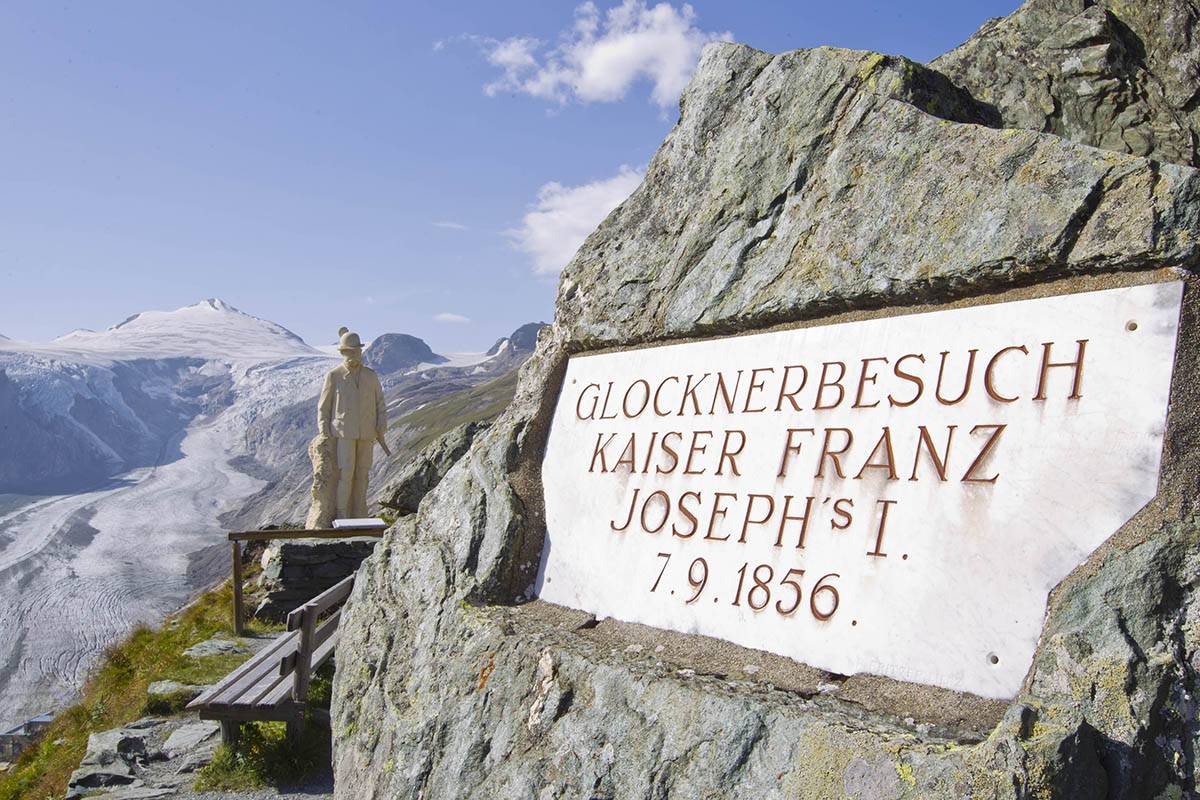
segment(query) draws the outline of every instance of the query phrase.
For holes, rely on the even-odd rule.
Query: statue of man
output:
[[[331,436],[335,439],[338,476],[336,499],[336,518],[361,518],[367,516],[366,500],[369,471],[372,464],[374,444],[377,440],[387,453],[384,437],[387,429],[386,406],[380,381],[375,371],[362,365],[362,344],[358,335],[342,327],[340,333],[339,350],[345,361],[327,373],[318,406],[318,437]]]

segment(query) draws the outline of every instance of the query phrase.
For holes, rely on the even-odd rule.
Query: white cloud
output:
[[[469,323],[471,320],[467,317],[460,314],[449,312],[441,312],[433,316],[433,319],[438,322],[447,323],[462,324]]]
[[[446,229],[461,231],[469,230],[467,226],[463,224],[451,221],[436,221],[431,223],[433,226]]]
[[[642,77],[653,83],[651,98],[662,108],[674,104],[688,82],[704,45],[713,41],[733,39],[730,32],[705,32],[696,26],[696,13],[690,5],[674,6],[665,1],[650,7],[644,0],[626,0],[602,14],[592,1],[576,7],[574,26],[560,37],[560,44],[540,56],[541,43],[534,38],[521,36],[500,40],[467,36],[482,48],[488,61],[501,70],[501,75],[483,88],[490,96],[502,91],[514,91],[562,103],[573,97],[582,102],[613,102],[624,98],[630,87]]]
[[[494,66],[499,67],[502,71],[502,77],[496,81],[485,85],[484,90],[489,96],[520,83],[522,75],[537,67],[537,62],[534,54],[540,43],[537,39],[529,37],[512,37],[503,41],[487,39],[481,40],[487,60]]]
[[[519,249],[530,255],[536,274],[551,274],[560,272],[585,239],[611,211],[630,195],[642,180],[642,172],[623,165],[615,176],[568,188],[554,181],[540,187],[535,205],[523,218],[520,228],[506,232]]]

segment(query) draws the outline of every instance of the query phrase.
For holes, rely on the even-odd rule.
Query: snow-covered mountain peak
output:
[[[243,313],[220,298],[207,298],[191,307],[201,307],[210,309],[215,311],[224,312]]]
[[[283,326],[242,312],[221,299],[211,298],[171,311],[149,311],[138,313],[103,331],[79,329],[55,339],[47,345],[30,345],[28,349],[47,355],[63,357],[95,357],[110,360],[149,358],[187,357],[245,363],[322,354]]]

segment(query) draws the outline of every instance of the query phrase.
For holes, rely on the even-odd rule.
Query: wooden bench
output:
[[[302,727],[311,675],[332,656],[339,637],[340,608],[318,625],[320,617],[347,599],[353,584],[352,575],[290,613],[287,622],[287,632],[191,702],[186,708],[199,712],[200,719],[220,720],[223,741],[229,746],[236,747],[241,721],[286,721],[289,740],[297,741]]]

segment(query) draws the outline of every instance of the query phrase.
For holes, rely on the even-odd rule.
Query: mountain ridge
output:
[[[386,375],[425,364],[440,364],[450,361],[447,357],[434,352],[424,340],[412,335],[400,333],[385,333],[372,340],[364,350],[363,363],[382,375]]]
[[[46,345],[28,343],[27,349],[49,351],[64,349],[128,359],[134,357],[197,356],[218,359],[251,361],[283,357],[327,355],[309,345],[299,336],[280,324],[246,313],[217,298],[207,299],[170,311],[141,311],[102,331],[79,329],[54,339]]]
[[[208,298],[172,311],[142,311],[100,332],[80,329],[43,344],[0,339],[0,411],[7,423],[0,431],[0,491],[39,491],[74,492],[100,486],[114,476],[135,468],[158,466],[182,456],[173,442],[198,418],[229,412],[239,417],[244,428],[262,424],[280,410],[316,396],[322,376],[341,357],[312,347],[282,325],[247,313],[219,298]],[[406,373],[447,366],[482,370],[497,375],[512,359],[481,354],[438,355],[419,337],[387,332],[366,347],[367,362],[376,367],[389,385],[437,384],[441,377],[407,379]]]
[[[273,437],[248,430],[270,424],[280,412],[314,399],[324,373],[341,357],[315,348],[280,324],[246,313],[215,296],[171,311],[141,311],[100,332],[80,329],[43,344],[0,338],[0,412],[7,423],[0,431],[0,492],[29,491],[75,492],[97,487],[127,470],[161,465],[182,456],[175,441],[198,418],[229,412],[237,415],[248,432],[246,442]],[[365,361],[383,377],[394,412],[409,408],[405,399],[411,392],[428,399],[498,375],[525,360],[541,323],[528,323],[499,340],[491,353],[438,354],[421,338],[403,333],[383,333],[366,346]],[[265,463],[303,461],[304,444],[290,441],[284,447],[297,446],[296,453],[252,454]],[[516,342],[510,353],[501,345]]]

